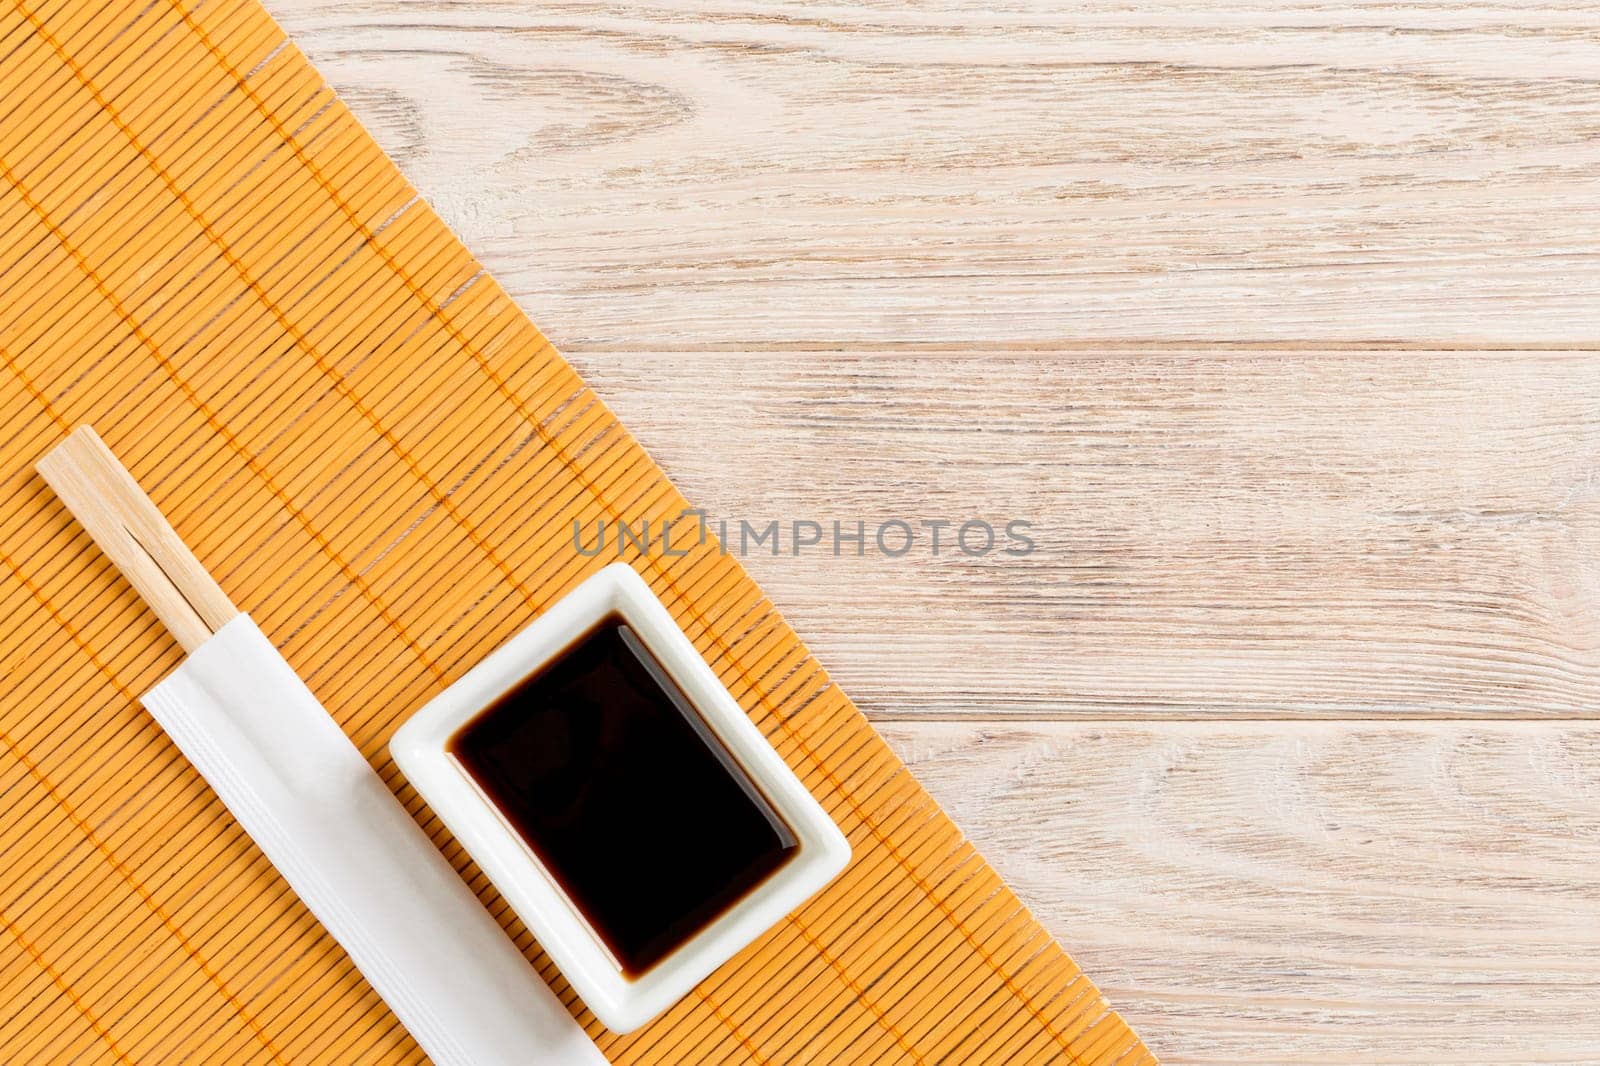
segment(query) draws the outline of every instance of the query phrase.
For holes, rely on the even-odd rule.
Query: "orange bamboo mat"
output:
[[[137,696],[178,663],[181,653],[31,470],[33,462],[75,424],[93,422],[236,602],[251,613],[415,813],[428,817],[386,758],[385,742],[400,720],[608,558],[584,559],[571,549],[572,521],[672,519],[688,506],[671,484],[408,185],[254,0],[2,0],[0,13],[0,442],[4,692],[0,699],[0,1062],[401,1063],[421,1054],[137,703]],[[738,565],[710,543],[684,558],[631,557],[755,720],[850,836],[856,860],[835,886],[716,973],[663,1019],[624,1039],[601,1029],[435,821],[429,828],[613,1060],[625,1063],[1063,1061],[1133,1066],[1154,1061],[1087,980],[959,834],[816,663]]]

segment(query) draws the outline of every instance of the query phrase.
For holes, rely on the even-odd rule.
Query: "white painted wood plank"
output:
[[[1600,14],[1590,4],[1450,1],[1421,5],[1325,0],[1291,6],[1268,2],[951,0],[902,5],[756,0],[540,0],[267,0],[275,13],[409,175],[559,345],[643,348],[896,341],[991,342],[1133,337],[1599,340],[1600,212]]]
[[[827,531],[822,548],[750,553],[745,562],[843,686],[874,713],[947,717],[1594,716],[1600,705],[1600,352],[1437,352],[1198,346],[959,353],[579,353],[578,366],[686,492],[716,518],[815,520]],[[924,539],[904,557],[831,555],[832,524],[894,520],[952,522],[938,558]],[[975,517],[999,526],[1018,516],[1032,521],[1036,553],[970,558],[947,546],[957,523]]]
[[[1600,728],[1590,724],[1486,723],[1341,724],[1335,723],[984,724],[895,722],[883,728],[891,743],[1046,926],[1062,940],[1167,1064],[1596,1063],[1600,1055]]]

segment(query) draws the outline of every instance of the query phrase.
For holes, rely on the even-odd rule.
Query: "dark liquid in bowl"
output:
[[[448,750],[542,861],[630,977],[649,969],[782,866],[797,851],[798,839],[711,731],[687,698],[621,616],[613,614],[458,730]]]

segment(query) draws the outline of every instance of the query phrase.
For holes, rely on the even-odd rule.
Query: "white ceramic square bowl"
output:
[[[590,577],[412,716],[393,737],[389,748],[401,770],[526,924],[597,1018],[611,1030],[624,1033],[640,1026],[689,993],[696,984],[816,893],[847,865],[851,851],[843,834],[750,720],[647,585],[628,565],[616,562]],[[459,728],[614,612],[622,617],[680,687],[719,740],[799,839],[798,852],[764,881],[648,971],[630,978],[624,974],[578,909],[446,749]]]

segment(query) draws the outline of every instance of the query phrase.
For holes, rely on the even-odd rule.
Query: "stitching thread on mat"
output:
[[[66,801],[53,782],[28,758],[8,735],[0,731],[0,739],[30,774],[44,786],[53,801],[119,875],[130,885],[206,976],[218,989],[277,1062],[284,1061],[259,1024],[155,900],[152,894],[110,850]],[[8,555],[0,550],[0,557],[17,580],[71,638],[130,704],[137,705],[137,698],[118,679],[92,648],[58,611],[41,590],[28,578]],[[6,349],[0,348],[0,359],[59,428],[67,431],[71,427]],[[108,1035],[107,1042],[123,1058]]]
[[[271,492],[374,605],[393,631],[416,652],[418,660],[442,682],[445,673],[425,654],[376,597],[364,581],[336,553],[329,542],[291,502],[256,459],[234,437],[177,372],[167,357],[129,314],[99,276],[4,161],[0,159],[0,173],[67,253],[136,338],[149,350],[196,410],[245,462]],[[58,804],[85,832],[144,902],[213,981],[277,1063],[284,1061],[269,1037],[231,991],[224,986],[155,901],[152,893],[98,843],[86,826],[61,799],[53,784],[17,751],[18,758],[34,773]],[[8,354],[4,361],[63,429],[66,424]],[[7,556],[1,556],[17,578],[33,591],[33,587]],[[49,601],[39,600],[63,626],[64,621]],[[124,689],[125,696],[135,704],[138,699]]]
[[[35,963],[52,981],[89,1025],[92,1030],[108,1047],[119,1062],[135,1065],[125,1052],[121,1049],[110,1033],[88,1008],[70,985],[45,959],[41,952],[23,936],[20,929],[0,910],[0,922]]]
[[[5,732],[0,732],[0,742],[44,788],[52,801],[71,823],[122,879],[132,888],[151,914],[159,920],[201,972],[221,993],[262,1045],[281,1066],[288,1065],[254,1017],[190,941],[151,893],[133,874],[130,868],[116,857],[38,765]],[[0,550],[0,559],[36,601],[43,605],[52,618],[72,639],[131,705],[137,705],[138,701],[43,593],[18,567],[8,554]]]
[[[430,661],[420,647],[376,596],[368,584],[334,549],[331,543],[291,501],[256,457],[244,447],[220,419],[177,372],[175,365],[135,320],[57,224],[53,221],[5,162],[0,159],[0,174],[47,228],[132,334],[153,356],[172,382],[179,388],[194,409],[240,458],[346,576],[369,600],[388,624],[430,669],[442,684],[446,679],[443,671]]]
[[[770,1060],[761,1054],[751,1040],[723,1010],[715,1000],[698,985],[695,990],[696,994],[706,1005],[717,1019],[730,1031],[749,1054],[762,1066],[770,1066]]]
[[[295,326],[209,222],[85,72],[22,0],[13,0],[17,9],[92,97],[102,111],[155,174],[232,269],[295,344],[378,434],[474,545],[500,571],[523,598],[530,610],[538,611],[538,605],[513,572],[475,528],[461,514],[453,502],[421,468],[417,460],[404,449],[391,430],[381,422],[374,411],[366,405],[342,374],[313,346],[303,332]]]

